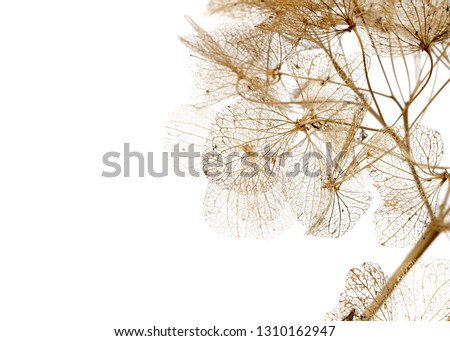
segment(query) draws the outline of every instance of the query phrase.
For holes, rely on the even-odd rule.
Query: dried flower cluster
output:
[[[202,153],[201,168],[209,183],[204,203],[204,213],[209,224],[219,231],[234,237],[266,238],[276,235],[299,220],[310,235],[337,238],[350,231],[371,205],[372,182],[382,200],[374,219],[377,237],[381,245],[400,247],[412,246],[413,250],[391,280],[374,264],[366,263],[350,272],[340,305],[326,318],[346,320],[448,319],[450,315],[449,262],[443,261],[414,263],[439,234],[449,229],[449,200],[450,192],[448,167],[441,165],[444,151],[440,133],[420,123],[450,81],[450,60],[446,51],[450,41],[450,0],[210,0],[209,13],[221,17],[221,25],[207,32],[189,18],[196,35],[181,38],[192,52],[195,80],[194,104],[180,109],[168,123],[169,145],[178,144],[183,151],[193,144]],[[411,311],[413,303],[421,309]],[[227,171],[218,172],[218,165]]]

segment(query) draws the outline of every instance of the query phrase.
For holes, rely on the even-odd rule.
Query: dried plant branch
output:
[[[209,13],[226,17],[228,21],[209,33],[189,18],[196,35],[181,38],[193,53],[196,83],[195,106],[183,108],[169,123],[170,143],[178,142],[184,149],[192,142],[200,146],[203,159],[203,174],[210,181],[204,203],[204,214],[209,224],[222,233],[235,237],[270,238],[292,225],[293,217],[300,221],[309,235],[331,238],[337,238],[349,232],[371,205],[370,178],[382,199],[374,219],[377,238],[381,245],[412,248],[406,258],[389,279],[378,266],[368,263],[350,273],[342,305],[327,316],[333,319],[354,320],[391,320],[397,317],[393,304],[400,297],[408,320],[418,318],[407,309],[419,295],[408,287],[421,271],[429,277],[431,270],[449,267],[443,263],[428,266],[418,260],[441,233],[449,229],[450,168],[442,165],[443,144],[438,132],[419,124],[426,113],[447,87],[450,77],[439,83],[438,70],[450,71],[450,0],[210,0]],[[448,311],[434,297],[425,297],[433,306],[424,306],[420,318],[447,319]],[[211,162],[217,165],[219,160],[226,171],[217,174],[210,169]],[[437,295],[448,304],[448,298],[436,287]],[[373,62],[380,68],[378,74],[372,74]],[[446,289],[449,279],[440,279]],[[376,84],[382,74],[382,85]]]
[[[394,290],[408,272],[438,236],[440,233],[433,228],[430,228],[408,254],[406,257],[394,273],[389,279],[362,314],[362,320],[368,321],[373,319],[378,310],[383,306],[385,302],[391,295]]]

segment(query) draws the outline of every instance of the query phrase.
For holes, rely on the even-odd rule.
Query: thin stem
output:
[[[422,110],[415,120],[414,119],[413,125],[416,124],[417,121],[421,119],[421,118],[425,113],[428,108],[434,101],[437,97],[446,87],[450,82],[450,78],[446,80],[446,81],[440,88],[432,97],[427,104]]]
[[[352,29],[355,34],[357,38],[360,45],[362,56],[364,68],[365,75],[367,83],[369,89],[378,112],[378,114],[383,120],[384,121],[382,113],[380,107],[376,98],[373,94],[374,94],[370,80],[368,72],[368,68],[365,51],[364,45],[362,41],[362,39],[356,26]]]

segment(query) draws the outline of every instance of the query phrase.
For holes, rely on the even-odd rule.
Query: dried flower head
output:
[[[404,53],[412,53],[420,51],[430,51],[436,45],[448,41],[450,34],[450,2],[447,0],[389,0],[384,3],[374,26],[377,30],[378,38],[376,41],[387,50]]]

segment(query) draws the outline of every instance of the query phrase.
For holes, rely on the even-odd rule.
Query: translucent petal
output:
[[[212,227],[218,232],[234,238],[256,238],[260,239],[273,237],[290,227],[293,221],[291,212],[283,196],[282,190],[280,186],[274,186],[269,191],[255,193],[241,192],[226,189],[213,183],[209,183],[204,202],[204,214],[208,223]]]

